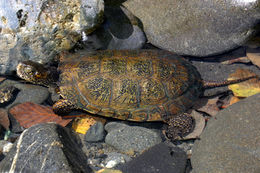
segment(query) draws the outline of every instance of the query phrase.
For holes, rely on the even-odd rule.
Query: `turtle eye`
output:
[[[38,72],[36,71],[34,74],[36,78],[41,78],[42,75]]]

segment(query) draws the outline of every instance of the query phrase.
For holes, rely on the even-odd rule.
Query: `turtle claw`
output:
[[[13,86],[6,86],[8,87],[4,87],[0,89],[0,106],[7,106],[5,105],[13,101],[15,97],[15,96],[19,91],[20,90]]]

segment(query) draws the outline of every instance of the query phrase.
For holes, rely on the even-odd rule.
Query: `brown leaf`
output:
[[[251,48],[247,48],[247,52],[246,54],[248,58],[249,58],[251,62],[260,68],[260,48],[256,49]]]
[[[190,139],[194,139],[198,138],[204,129],[205,125],[205,118],[199,113],[194,110],[193,110],[191,114],[191,115],[195,122],[195,126],[193,131],[189,134],[186,136],[182,138],[185,140]]]
[[[215,116],[220,110],[217,104],[217,101],[220,99],[217,97],[215,98],[210,99],[204,98],[202,98],[197,101],[194,107],[194,109],[198,110],[199,111],[204,112],[212,116]]]
[[[0,111],[0,124],[7,130],[9,130],[10,122],[8,116],[8,114],[6,110],[1,108]]]
[[[64,119],[53,112],[51,107],[44,106],[29,102],[26,102],[15,106],[9,110],[10,114],[12,114],[22,127],[27,128],[40,123],[54,122],[62,126],[66,126],[72,119]]]
[[[226,60],[221,62],[222,64],[226,64],[241,63],[249,63],[250,61],[251,60],[247,58],[249,57],[237,57],[239,58],[234,58]]]

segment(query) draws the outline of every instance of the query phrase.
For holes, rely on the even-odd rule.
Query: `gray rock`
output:
[[[122,152],[127,152],[125,153],[131,152],[141,152],[161,142],[162,140],[159,134],[156,132],[150,129],[145,128],[136,126],[131,126],[123,125],[126,127],[122,128],[116,129],[109,131],[106,137],[105,138],[105,142],[110,145],[114,147]]]
[[[32,102],[37,104],[41,104],[42,103],[48,98],[49,94],[48,89],[45,87],[35,85],[27,84],[18,84],[14,86],[20,90],[20,91],[17,96],[16,99],[13,104],[21,103],[26,102]]]
[[[85,136],[85,141],[90,142],[99,142],[104,140],[105,135],[104,126],[101,122],[98,122],[96,123],[92,126],[90,128],[87,132]]]
[[[239,46],[246,42],[255,30],[254,29],[260,18],[259,4],[259,0],[244,1],[238,0],[207,0],[191,0],[187,1],[173,0],[127,0],[122,4],[143,22],[144,28],[148,41],[161,48],[176,52],[177,54],[197,56],[206,56],[221,53]]]
[[[215,173],[219,172],[240,173],[249,172],[256,173],[260,171],[260,123],[260,94],[250,97],[230,106],[217,114],[214,118],[210,119],[204,131],[200,137],[201,139],[194,142],[193,153],[191,159],[193,170],[194,173],[208,172]]]
[[[0,171],[3,172],[42,172],[40,173],[47,172],[84,172],[88,173],[93,172],[87,164],[87,159],[80,148],[82,148],[76,137],[72,132],[67,129],[53,123],[47,123],[45,124],[40,124],[32,127],[24,131],[15,143],[11,150],[0,164]]]
[[[82,39],[83,33],[87,34],[93,31],[97,25],[101,23],[103,18],[104,8],[103,0],[96,0],[74,1],[67,0],[63,1],[55,0],[46,0],[26,1],[4,0],[0,4],[0,43],[0,74],[9,74],[16,69],[15,68],[18,62],[22,60],[31,60],[43,63],[51,62],[60,51],[71,49],[78,41]]]
[[[110,122],[105,125],[105,129],[108,133],[114,130],[120,130],[124,128],[127,128],[129,126],[123,123],[115,122]]]
[[[125,173],[178,173],[184,173],[187,159],[186,153],[177,147],[175,147],[169,146],[163,143],[154,146],[147,151],[143,153],[139,156],[131,161],[119,167],[120,170]]]

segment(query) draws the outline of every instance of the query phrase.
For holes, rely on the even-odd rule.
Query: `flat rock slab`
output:
[[[225,172],[232,173],[256,173],[260,172],[260,113],[260,94],[250,97],[230,106],[217,114],[215,117],[210,119],[205,129],[200,137],[200,140],[196,140],[193,149],[193,153],[191,159],[193,170],[194,173],[208,172],[213,173]]]
[[[37,172],[41,173],[50,172],[61,172],[74,173],[81,172],[92,173],[91,168],[87,164],[87,158],[83,153],[80,148],[81,146],[76,137],[72,132],[67,129],[53,123],[47,123],[45,124],[40,124],[32,127],[24,131],[17,140],[11,150],[0,164],[0,172]]]
[[[166,143],[161,143],[154,146],[133,160],[119,167],[120,171],[121,169],[123,173],[184,173],[187,157],[185,152],[179,148],[177,147],[171,147],[165,144]]]
[[[127,0],[122,4],[142,21],[148,41],[158,47],[184,55],[201,56],[205,56],[222,53],[223,52],[234,48],[242,44],[251,36],[254,31],[254,27],[257,23],[260,17],[259,8],[259,0],[242,1],[240,0],[190,0],[186,1],[178,0]]]

